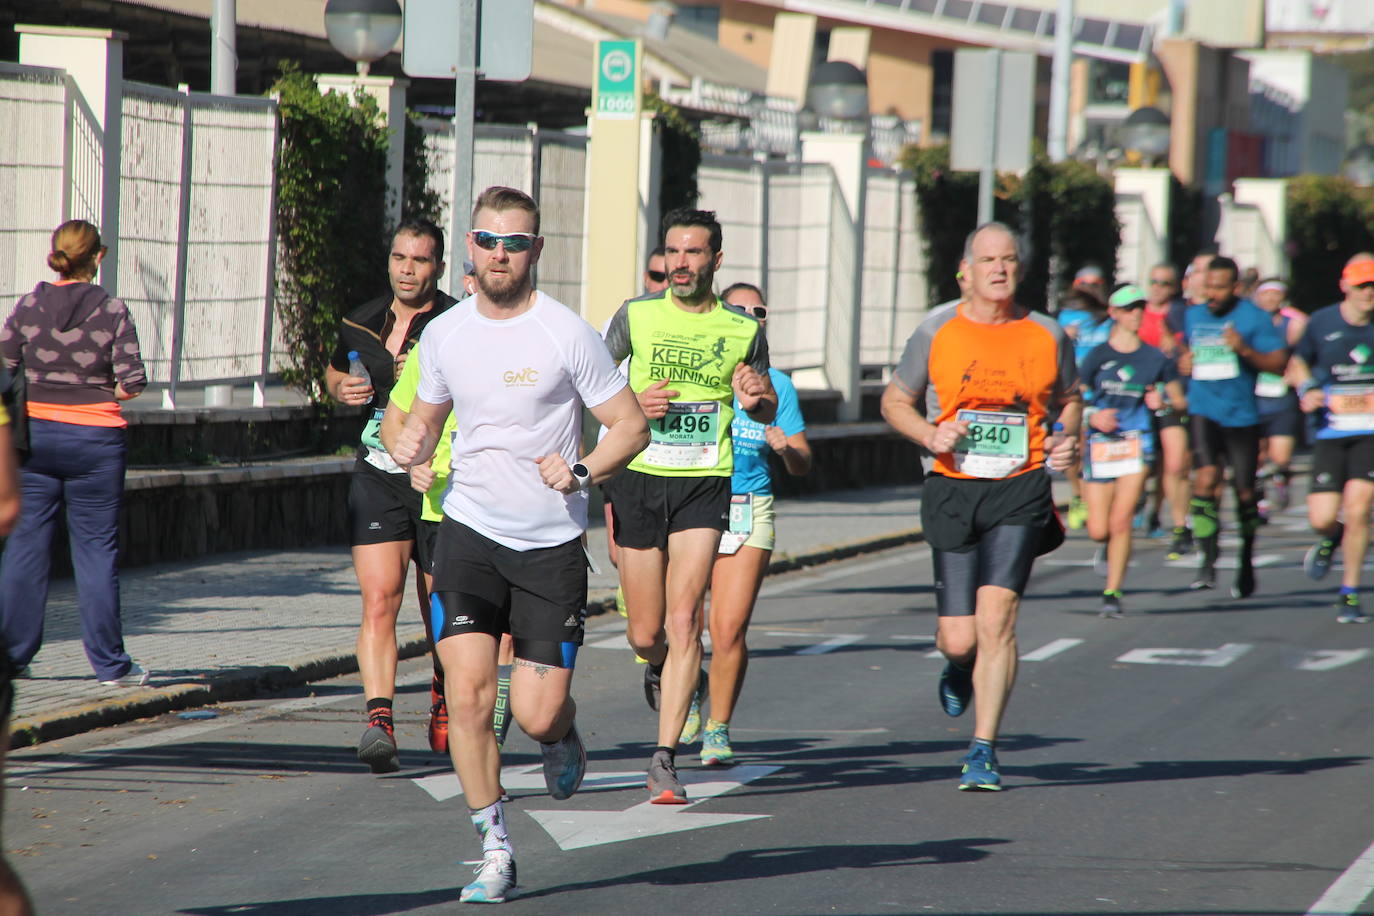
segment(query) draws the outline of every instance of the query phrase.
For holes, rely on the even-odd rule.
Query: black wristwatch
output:
[[[578,463],[571,466],[571,471],[578,484],[579,489],[585,490],[591,485],[591,475],[589,470],[583,463]]]

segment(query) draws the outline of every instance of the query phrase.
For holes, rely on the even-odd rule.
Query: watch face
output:
[[[582,478],[587,478],[591,475],[589,471],[583,464],[579,463],[573,466],[571,470],[575,477]]]

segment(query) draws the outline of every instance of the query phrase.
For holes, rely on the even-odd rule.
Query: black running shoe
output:
[[[1216,573],[1214,566],[1200,566],[1194,579],[1190,584],[1190,589],[1195,590],[1206,590],[1215,588]]]
[[[1124,614],[1121,601],[1122,593],[1118,590],[1105,590],[1102,595],[1102,603],[1099,615],[1104,618],[1122,618]]]
[[[392,728],[374,717],[360,740],[357,751],[358,759],[368,765],[374,774],[380,774],[394,772],[400,769],[396,744]]]
[[[655,666],[651,664],[645,664],[644,689],[646,702],[651,710],[658,711],[659,707],[661,684],[662,664]]]
[[[1256,578],[1252,563],[1243,560],[1238,566],[1237,574],[1231,590],[1231,597],[1238,599],[1248,598],[1256,591]]]
[[[1166,556],[1171,560],[1177,560],[1192,552],[1194,548],[1192,533],[1187,527],[1174,527],[1172,540]]]

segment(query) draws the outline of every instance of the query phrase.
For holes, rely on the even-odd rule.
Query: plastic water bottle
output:
[[[349,374],[351,377],[360,378],[367,382],[370,387],[371,383],[371,376],[361,359],[360,359],[358,351],[349,351],[348,356],[350,361]],[[365,404],[371,403],[374,396],[369,396]]]
[[[1052,433],[1046,448],[1046,468],[1052,478],[1063,478],[1064,472],[1049,467],[1048,456],[1049,452],[1064,438],[1064,428],[1063,424],[1059,422],[1054,422],[1052,429]]]

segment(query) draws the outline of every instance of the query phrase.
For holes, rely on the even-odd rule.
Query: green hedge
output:
[[[1301,176],[1291,180],[1288,186],[1287,252],[1290,262],[1289,298],[1293,304],[1309,312],[1340,300],[1339,277],[1345,262],[1355,253],[1374,250],[1374,190],[1357,188],[1345,178],[1329,176]]]
[[[1110,272],[1115,266],[1120,237],[1113,186],[1091,167],[1075,161],[1052,163],[1039,153],[1023,177],[999,173],[994,199],[994,217],[1024,234],[1031,251],[1017,297],[1026,305],[1044,311],[1050,290],[1068,285],[1076,268],[1091,260]],[[979,174],[950,170],[948,145],[926,148],[908,147],[902,158],[902,166],[914,174],[928,261],[927,275],[933,303],[959,296],[955,278],[966,235],[976,226]],[[1052,263],[1059,275],[1051,279]]]
[[[322,94],[314,76],[303,72],[294,64],[286,61],[272,92],[278,96],[281,122],[281,150],[277,173],[277,215],[278,259],[276,307],[288,351],[289,367],[282,372],[283,381],[318,404],[326,400],[325,371],[336,342],[340,318],[359,304],[388,291],[387,258],[390,230],[386,216],[386,156],[389,140],[375,99],[360,91],[351,99],[338,92]],[[437,220],[441,203],[429,186],[429,162],[423,154],[422,130],[408,117],[403,172],[403,213]]]

